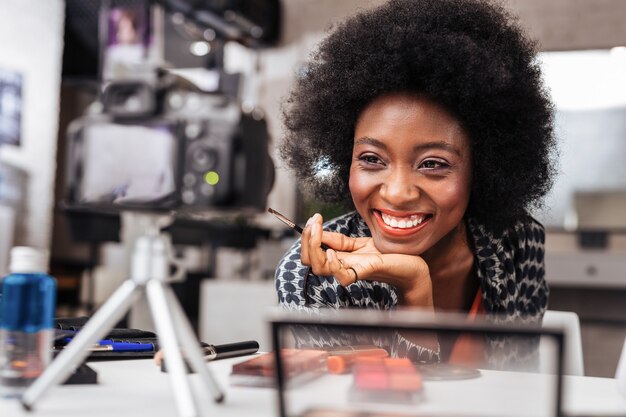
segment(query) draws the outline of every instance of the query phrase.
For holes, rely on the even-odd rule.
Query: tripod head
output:
[[[168,214],[144,212],[128,211],[121,214],[122,225],[122,233],[128,242],[132,244],[130,271],[130,278],[139,284],[146,283],[150,278],[166,282],[179,282],[184,280],[186,272],[184,264],[179,260],[175,256],[170,235],[162,230],[173,223],[174,217]],[[172,264],[176,268],[174,274],[169,275]]]

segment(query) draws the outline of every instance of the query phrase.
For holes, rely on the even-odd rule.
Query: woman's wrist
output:
[[[399,305],[433,308],[432,283],[428,266],[420,257],[407,257],[407,255],[393,255],[392,262],[382,264],[385,265],[379,273],[387,278],[388,283],[395,286],[399,292]]]
[[[434,305],[432,293],[432,286],[430,285],[426,286],[422,286],[405,291],[399,298],[399,305],[404,306],[419,307],[423,307],[429,311],[434,311]]]

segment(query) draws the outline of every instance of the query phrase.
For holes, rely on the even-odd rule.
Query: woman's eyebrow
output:
[[[445,141],[429,141],[415,146],[414,149],[415,153],[431,149],[439,149],[454,153],[459,156],[461,156],[461,153],[457,146]],[[387,149],[387,145],[383,142],[377,139],[366,136],[354,140],[356,145],[370,145],[378,147],[383,149]]]
[[[387,147],[385,143],[377,139],[371,137],[365,136],[360,138],[355,139],[355,145],[370,145],[378,147],[385,149],[387,149]]]
[[[421,144],[417,145],[414,148],[415,151],[421,151],[431,149],[439,149],[454,153],[459,156],[461,156],[461,153],[457,146],[445,141],[432,141]]]

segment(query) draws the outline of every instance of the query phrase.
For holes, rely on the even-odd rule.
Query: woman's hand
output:
[[[153,360],[156,366],[160,367],[163,360],[164,354],[162,348],[155,353]]]
[[[340,233],[322,231],[322,216],[316,213],[308,222],[302,234],[301,262],[311,267],[312,272],[318,275],[333,275],[343,287],[349,285],[360,279],[375,280],[393,285],[399,292],[401,305],[433,307],[432,286],[428,266],[422,258],[417,256],[398,254],[382,254],[375,246],[372,238],[354,238],[346,236]],[[322,242],[332,248],[325,251],[321,249]]]

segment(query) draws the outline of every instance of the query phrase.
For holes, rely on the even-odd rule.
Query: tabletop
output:
[[[89,362],[90,366],[98,372],[98,385],[53,386],[36,404],[33,411],[29,412],[23,410],[19,401],[12,399],[0,399],[0,416],[60,417],[111,416],[121,417],[143,415],[170,417],[177,416],[177,411],[168,376],[149,359],[99,362]],[[277,417],[279,413],[277,391],[271,388],[243,387],[230,385],[229,377],[232,365],[246,358],[234,358],[211,362],[207,365],[216,378],[226,397],[224,403],[216,404],[195,375],[191,378],[192,384],[199,394],[201,411],[207,416],[242,417],[258,416]],[[626,416],[626,400],[619,394],[615,380],[610,378],[576,377],[567,376],[564,380],[564,411],[570,415]],[[487,383],[498,375],[487,372],[483,380]],[[437,389],[446,389],[444,384],[432,389],[437,396]]]

